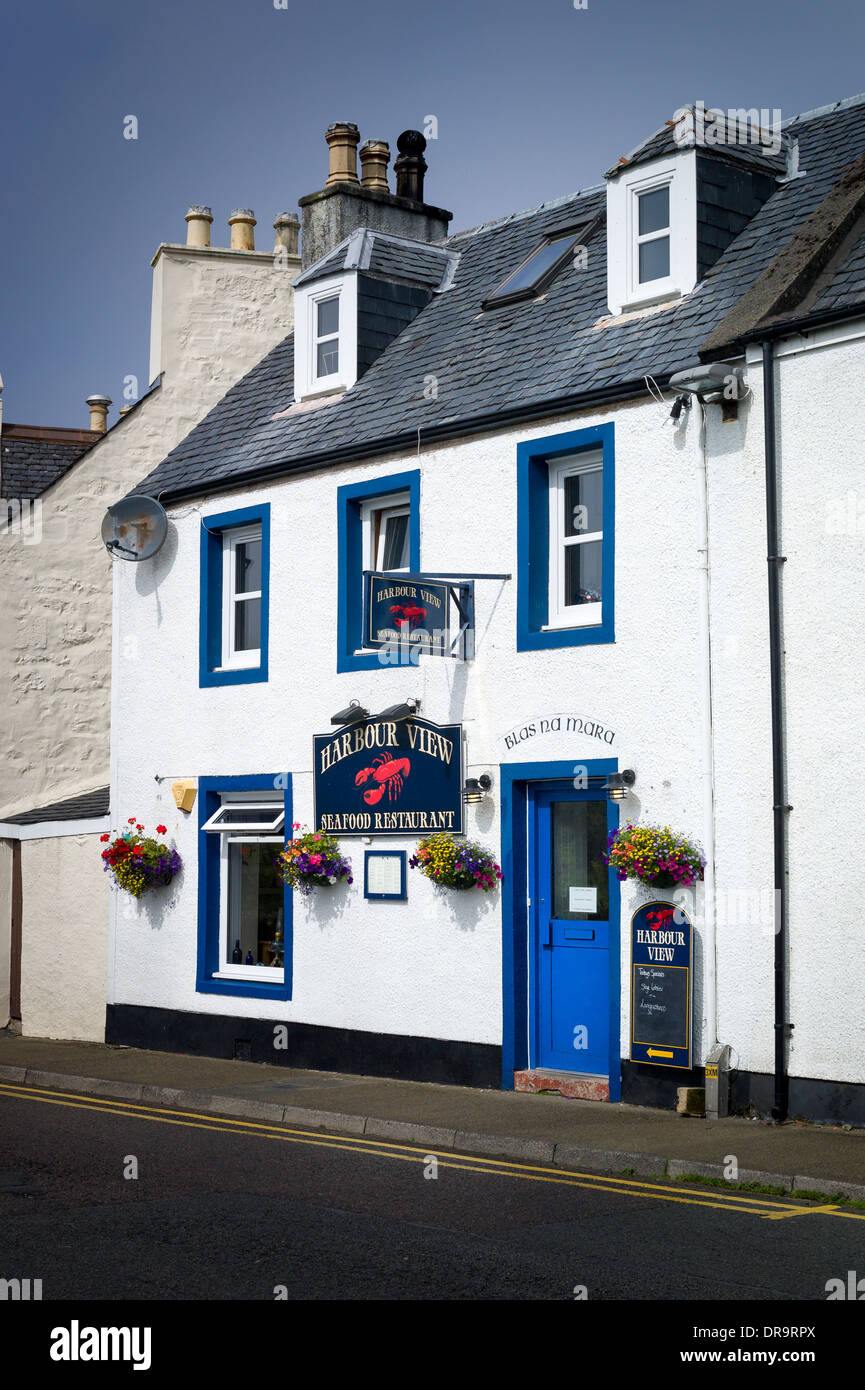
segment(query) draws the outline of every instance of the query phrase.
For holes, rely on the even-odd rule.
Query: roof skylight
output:
[[[577,241],[579,229],[572,229],[564,233],[554,233],[548,237],[484,301],[484,308],[511,302],[537,294],[551,282],[561,265],[569,256]]]

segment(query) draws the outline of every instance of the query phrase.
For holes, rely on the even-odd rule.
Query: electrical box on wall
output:
[[[196,783],[191,779],[181,779],[172,783],[171,790],[177,807],[186,812],[191,811],[194,806],[197,792]]]

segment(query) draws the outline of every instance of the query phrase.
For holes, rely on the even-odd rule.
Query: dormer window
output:
[[[353,385],[357,378],[358,341],[357,336],[357,277],[354,273],[336,276],[328,276],[305,286],[298,286],[295,292],[295,398],[299,400],[344,390]]]
[[[339,366],[339,294],[316,301],[315,310],[316,325],[315,342],[315,369],[316,379],[320,381],[338,376]]]
[[[607,180],[607,212],[608,295],[610,312],[616,315],[677,298],[693,291],[697,278],[696,153],[692,150],[629,167]]]
[[[665,185],[636,195],[638,207],[635,246],[637,257],[637,280],[640,285],[668,278],[670,274],[670,185]]]

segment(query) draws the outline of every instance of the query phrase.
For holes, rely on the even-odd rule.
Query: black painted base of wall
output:
[[[106,1007],[106,1043],[145,1049],[233,1059],[302,1068],[494,1089],[501,1089],[501,1048],[493,1045],[368,1032],[262,1019],[118,1004]],[[789,1077],[789,1116],[815,1123],[865,1126],[865,1084]],[[621,1060],[622,1102],[675,1110],[678,1086],[704,1086],[703,1067],[686,1071]],[[731,1080],[730,1113],[770,1116],[774,1100],[773,1075],[739,1072]],[[274,1048],[275,1028],[286,1029],[286,1048]]]
[[[374,1033],[289,1022],[118,1004],[106,1007],[106,1043],[145,1049],[257,1062],[316,1070],[363,1074],[409,1080],[501,1089],[501,1048],[495,1045]],[[286,1029],[286,1047],[274,1047],[275,1028]]]
[[[865,1127],[865,1084],[792,1077],[789,1081],[788,1116],[792,1119],[802,1119],[812,1123]],[[654,1066],[621,1059],[622,1101],[630,1104],[676,1109],[677,1088],[682,1086],[703,1087],[705,1083],[703,1067],[688,1071]],[[729,1106],[730,1114],[753,1115],[770,1118],[774,1103],[774,1077],[770,1074],[738,1072],[731,1079]]]

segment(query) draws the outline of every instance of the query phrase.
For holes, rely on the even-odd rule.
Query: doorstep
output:
[[[514,1072],[514,1087],[516,1091],[526,1093],[555,1091],[568,1098],[608,1102],[610,1098],[609,1089],[609,1079],[601,1075],[562,1071],[552,1072],[542,1069],[528,1069]]]

